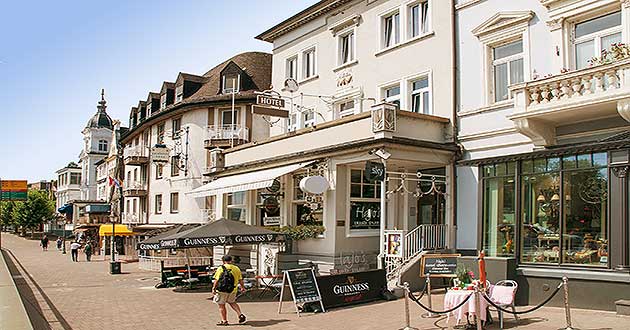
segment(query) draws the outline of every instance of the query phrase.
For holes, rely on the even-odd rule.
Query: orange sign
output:
[[[0,182],[0,189],[3,191],[27,191],[27,181],[25,180],[3,180],[1,181]]]

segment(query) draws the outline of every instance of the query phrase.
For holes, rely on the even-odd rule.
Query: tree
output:
[[[21,227],[23,233],[27,230],[33,230],[39,227],[40,225],[53,219],[55,210],[54,202],[50,199],[46,193],[38,190],[30,190],[28,193],[28,197],[26,201],[20,202],[16,202],[12,210],[13,219],[16,225]]]
[[[2,229],[6,226],[10,226],[15,225],[15,222],[13,216],[13,210],[14,206],[13,202],[5,201],[1,202],[0,203],[0,229]]]

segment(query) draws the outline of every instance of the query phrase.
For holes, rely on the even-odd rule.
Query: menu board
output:
[[[313,270],[309,268],[307,269],[299,269],[286,271],[289,280],[289,284],[292,290],[293,298],[296,303],[301,303],[319,301],[322,299],[318,288]]]
[[[380,229],[380,202],[367,202],[351,201],[350,214],[350,229]]]
[[[427,254],[422,257],[421,266],[421,277],[429,276],[434,277],[455,277],[457,269],[457,260],[460,255],[458,254]]]

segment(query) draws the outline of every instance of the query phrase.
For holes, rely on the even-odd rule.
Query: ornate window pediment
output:
[[[507,29],[523,25],[527,25],[530,20],[534,17],[534,12],[530,11],[515,11],[513,12],[500,12],[494,15],[473,30],[472,33],[479,38]]]

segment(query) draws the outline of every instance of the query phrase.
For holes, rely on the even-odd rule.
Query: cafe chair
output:
[[[494,285],[491,290],[489,299],[490,298],[494,303],[502,308],[511,307],[512,311],[515,312],[515,297],[518,287],[518,282],[511,280],[501,280]],[[497,310],[499,318],[500,324],[500,329],[503,329],[504,320],[502,310]],[[518,316],[514,314],[515,320],[518,325]]]

